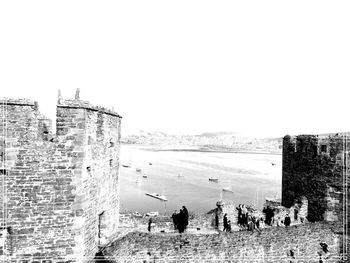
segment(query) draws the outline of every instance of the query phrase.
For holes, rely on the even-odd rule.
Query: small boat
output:
[[[233,191],[231,186],[231,182],[230,180],[229,185],[228,187],[225,187],[221,190],[224,192],[229,192],[233,193]]]
[[[217,178],[209,178],[209,181],[216,182],[218,182],[219,179]]]
[[[160,214],[156,211],[154,212],[152,212],[146,213],[146,216],[153,217],[157,216]]]
[[[277,164],[272,162],[271,161],[271,165],[274,166]]]
[[[230,187],[225,187],[221,190],[225,192],[229,192],[233,193],[233,189],[232,191]]]
[[[142,169],[138,168],[136,168],[136,172],[137,172],[141,173],[142,171]]]
[[[149,176],[147,174],[143,174],[142,176],[143,178],[147,178]]]
[[[129,164],[122,164],[122,166],[126,168],[130,168],[132,166]]]
[[[149,165],[152,165],[151,161],[150,163],[149,161]]]
[[[140,213],[136,211],[132,214],[134,217],[142,217],[144,216]]]
[[[153,197],[162,201],[168,201],[168,198],[167,200],[166,196],[158,194],[159,193],[146,193],[146,195]]]

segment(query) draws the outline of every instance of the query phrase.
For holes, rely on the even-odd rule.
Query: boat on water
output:
[[[217,178],[209,178],[209,181],[216,182],[218,182],[219,179]]]
[[[143,174],[142,176],[143,178],[147,178],[149,176],[147,174]]]
[[[131,167],[131,164],[122,164],[122,167],[129,168]]]
[[[229,187],[225,187],[221,190],[225,192],[229,192],[233,193],[233,190]]]
[[[163,201],[168,201],[168,198],[167,200],[166,196],[158,194],[159,193],[146,193],[146,195],[147,195],[160,200]]]
[[[136,168],[136,172],[137,172],[141,173],[142,171],[142,169],[138,168]]]
[[[149,162],[149,165],[152,165],[152,162]]]
[[[156,211],[152,212],[146,213],[146,216],[153,217],[158,216],[159,215],[158,211]]]
[[[225,192],[229,192],[233,193],[233,191],[231,185],[231,180],[229,183],[229,186],[223,188],[222,191]]]
[[[134,217],[142,217],[144,216],[140,213],[136,211],[132,214]]]

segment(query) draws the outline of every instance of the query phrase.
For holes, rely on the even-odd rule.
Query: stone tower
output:
[[[118,179],[121,117],[116,113],[105,108],[94,106],[85,101],[81,101],[78,95],[77,99],[69,100],[59,99],[57,107],[56,135],[52,134],[50,121],[39,112],[35,102],[23,99],[18,100],[4,99],[0,102],[0,151],[1,155],[0,186],[2,190],[0,197],[0,230],[7,234],[0,237],[0,253],[9,260],[18,258],[40,262],[45,259],[54,262],[70,261],[77,262],[85,262],[93,258],[99,247],[107,242],[117,232],[119,217],[119,196]]]

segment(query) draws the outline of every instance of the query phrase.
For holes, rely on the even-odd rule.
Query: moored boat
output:
[[[142,217],[144,216],[140,213],[136,211],[132,214],[134,217]]]
[[[153,197],[162,201],[168,201],[168,198],[167,200],[166,196],[158,194],[159,193],[146,193],[146,195]]]
[[[218,182],[219,179],[217,178],[209,178],[209,181],[216,182]]]
[[[153,217],[158,216],[159,215],[158,211],[156,211],[152,212],[146,213],[146,216]]]
[[[221,190],[225,192],[229,192],[233,193],[233,190],[229,187],[225,187]]]
[[[136,172],[137,172],[141,173],[142,171],[142,169],[138,168],[136,168]]]

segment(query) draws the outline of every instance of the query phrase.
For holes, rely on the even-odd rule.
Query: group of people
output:
[[[173,221],[174,227],[174,229],[179,231],[179,233],[183,233],[187,227],[188,225],[189,220],[189,216],[187,208],[184,206],[183,205],[178,214],[176,209],[171,217]]]
[[[281,226],[283,225],[287,227],[290,226],[291,222],[291,218],[290,217],[287,213],[283,221],[279,216],[276,220],[275,217],[275,209],[272,208],[268,206],[267,207],[263,209],[263,213],[265,213],[265,221],[267,225],[271,226],[275,225],[277,226]]]
[[[248,209],[245,205],[239,204],[240,205],[236,208],[238,211],[238,222],[237,222],[239,226],[244,227],[251,231],[254,231],[255,229],[259,231],[264,228],[266,224],[267,225],[271,226],[275,224],[278,226],[282,226],[283,225],[287,227],[291,225],[291,219],[288,213],[282,221],[280,217],[279,216],[276,220],[275,217],[275,209],[272,208],[268,206],[266,206],[268,207],[263,209],[263,213],[265,213],[265,221],[263,217],[257,217],[249,213]]]
[[[238,210],[238,222],[237,222],[239,226],[247,226],[248,224],[248,210],[245,205],[239,204],[239,206],[235,208]]]

